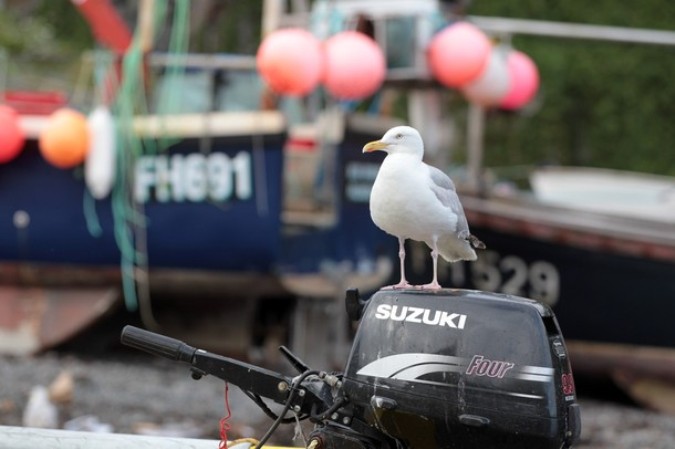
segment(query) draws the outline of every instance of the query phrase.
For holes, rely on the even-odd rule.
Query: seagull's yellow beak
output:
[[[363,153],[367,153],[372,152],[378,150],[382,150],[387,147],[387,144],[381,141],[381,140],[377,140],[368,143],[364,146],[362,151]]]

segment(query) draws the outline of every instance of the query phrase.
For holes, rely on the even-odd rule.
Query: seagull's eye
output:
[[[403,134],[399,133],[397,134],[395,135],[397,136],[395,136],[397,140],[401,140],[403,138]]]

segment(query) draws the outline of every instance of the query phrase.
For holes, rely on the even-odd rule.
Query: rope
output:
[[[0,102],[4,103],[6,94],[8,80],[9,78],[9,60],[7,51],[3,48],[0,48]]]
[[[122,274],[122,282],[126,308],[130,311],[136,311],[140,306],[141,317],[148,327],[159,327],[152,314],[148,282],[147,223],[143,205],[134,199],[134,170],[137,159],[145,154],[155,154],[167,146],[167,139],[140,138],[133,130],[133,119],[136,114],[147,114],[149,109],[145,101],[146,95],[144,73],[144,56],[138,32],[123,60],[123,79],[119,90],[115,107],[119,123],[117,138],[117,182],[113,190],[112,203],[115,239],[121,255],[120,266]],[[173,54],[184,54],[188,48],[189,0],[175,0],[175,5],[171,29],[169,52]],[[173,88],[159,101],[157,113],[170,112],[176,105],[181,89]],[[156,2],[153,19],[155,33],[164,23],[167,15],[168,1]],[[184,64],[179,60],[170,65],[171,82],[178,83],[180,70],[184,70]]]
[[[78,104],[79,98],[84,98],[85,94],[85,89],[80,87],[86,83],[84,72],[87,78],[93,78],[94,86],[94,93],[92,103],[90,106],[93,110],[98,104],[104,104],[107,74],[114,73],[112,69],[113,63],[110,53],[102,51],[95,51],[93,54],[93,69],[90,62],[83,63],[78,81],[76,85],[76,92],[73,96],[73,103]],[[97,238],[102,235],[102,231],[96,209],[96,203],[88,188],[84,188],[83,208],[86,226],[88,231],[93,237]]]
[[[123,61],[123,77],[115,105],[119,124],[117,132],[117,165],[116,182],[112,196],[112,207],[114,222],[114,233],[116,242],[121,254],[120,267],[121,271],[124,297],[126,308],[130,311],[134,311],[138,308],[134,275],[134,266],[137,260],[131,226],[139,221],[131,194],[133,178],[131,172],[135,158],[142,150],[141,144],[133,132],[134,103],[140,89],[138,77],[141,69],[142,53],[138,40],[134,39],[131,47],[127,52]]]
[[[228,391],[229,393],[229,384],[225,381],[225,389],[224,393],[225,407],[227,414],[221,419],[219,424],[220,436],[221,442],[220,440],[219,449],[228,449],[228,440],[227,433],[231,428],[231,424],[228,422],[231,417],[231,412],[229,404]]]
[[[100,237],[102,234],[102,229],[96,212],[96,208],[95,201],[89,190],[85,187],[83,197],[83,208],[85,220],[86,225],[89,233],[94,237]]]

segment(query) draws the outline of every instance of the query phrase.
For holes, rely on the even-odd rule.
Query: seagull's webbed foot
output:
[[[398,283],[393,285],[386,286],[381,288],[383,290],[395,290],[408,289],[412,289],[416,287],[406,281],[402,281]]]
[[[437,281],[435,281],[428,284],[425,284],[418,287],[422,290],[434,291],[439,290],[443,288]]]

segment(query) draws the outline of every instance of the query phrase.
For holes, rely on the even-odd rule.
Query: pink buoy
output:
[[[0,105],[0,163],[6,163],[17,157],[23,149],[25,141],[25,134],[20,126],[18,113],[12,108],[4,105]]]
[[[323,59],[320,41],[308,31],[297,28],[289,28],[275,31],[267,36],[260,45],[256,58],[258,71],[270,88],[278,94],[296,96],[301,96],[310,93],[319,83],[322,71]]]
[[[499,104],[501,108],[513,110],[523,107],[533,99],[539,87],[539,75],[538,70],[534,62],[525,54],[519,51],[514,50],[509,53],[507,57],[507,68],[509,73],[510,83],[510,88]]]
[[[325,69],[322,80],[324,86],[331,95],[337,98],[345,100],[353,100],[365,98],[375,93],[381,85],[386,75],[386,64],[384,54],[375,41],[364,34],[356,31],[344,31],[333,36],[326,41],[324,46],[325,54]]]
[[[482,73],[473,81],[467,84],[462,88],[462,92],[468,101],[486,107],[498,106],[509,90],[510,82],[506,60],[507,54],[503,48],[499,47],[494,47],[491,52],[488,63]]]
[[[456,88],[461,87],[477,78],[484,69],[488,61],[492,46],[487,36],[475,26],[466,22],[459,22],[445,28],[433,37],[428,47],[427,59],[430,71],[437,80],[446,86]]]

